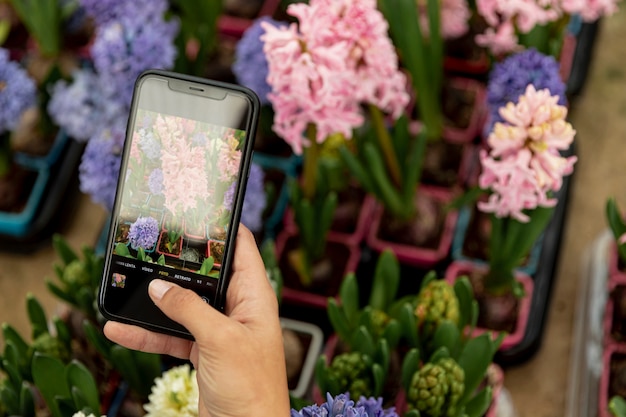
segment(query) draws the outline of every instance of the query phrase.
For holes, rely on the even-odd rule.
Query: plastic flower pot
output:
[[[283,332],[283,338],[285,345],[285,351],[288,374],[288,385],[291,395],[298,398],[304,398],[308,393],[313,379],[316,361],[322,348],[324,339],[322,331],[319,326],[306,322],[284,318],[280,317],[280,321]],[[286,331],[290,332],[298,338],[299,346],[291,349],[285,334]],[[293,350],[298,350],[298,347],[302,349],[298,352],[293,352]],[[297,358],[292,357],[291,355],[298,356]],[[290,369],[293,365],[294,369]]]
[[[208,256],[212,256],[214,260],[214,265],[217,267],[221,266],[223,260],[224,252],[224,248],[225,242],[220,240],[209,239],[207,247],[208,247]]]
[[[45,169],[49,169],[53,167],[62,156],[67,146],[70,139],[64,130],[59,130],[51,147],[45,155],[34,155],[22,152],[16,152],[15,157],[16,161],[21,165],[36,169],[44,168]]]
[[[15,212],[0,212],[0,234],[15,237],[23,237],[28,234],[38,212],[42,208],[47,187],[50,182],[50,174],[48,169],[43,167],[35,168],[24,167],[35,177],[31,188],[25,203],[21,211]]]
[[[626,344],[621,344],[613,343],[608,345],[604,351],[602,359],[602,372],[600,377],[598,397],[598,417],[613,417],[608,408],[608,403],[611,397],[615,395],[624,395],[626,376]],[[618,383],[621,392],[616,392]]]
[[[431,268],[446,258],[450,252],[454,230],[458,215],[457,211],[452,210],[446,211],[443,207],[452,201],[453,195],[450,191],[433,187],[421,186],[417,193],[416,199],[427,199],[433,202],[438,209],[438,227],[426,246],[395,242],[381,236],[381,225],[388,223],[384,218],[385,211],[382,205],[376,204],[372,217],[369,232],[366,238],[367,245],[374,250],[379,253],[388,248],[392,250],[400,262],[404,264],[421,268]],[[406,235],[407,228],[403,231]],[[415,218],[419,221],[419,215]],[[421,203],[416,202],[417,206]]]
[[[471,208],[466,206],[459,210],[459,214],[454,234],[451,254],[453,260],[462,260],[486,264],[487,260],[483,257],[482,258],[471,255],[467,253],[466,248],[469,240],[474,245],[481,246],[475,250],[484,250],[483,246],[485,247],[489,244],[488,240],[489,236],[475,236],[481,231],[473,230],[474,234],[468,235],[472,230],[481,227],[477,226],[471,227],[472,221],[481,222],[473,216],[479,216],[488,217],[491,215],[481,213],[474,207]],[[516,270],[531,276],[535,274],[539,263],[543,240],[543,234],[533,246],[526,260]]]
[[[527,328],[534,286],[533,280],[529,275],[516,271],[515,277],[524,289],[525,295],[519,300],[517,308],[517,317],[514,325],[514,329],[506,335],[499,349],[501,351],[505,351],[514,347],[522,341]],[[453,261],[448,267],[445,272],[445,280],[451,284],[455,282],[458,277],[477,274],[477,276],[483,275],[488,272],[488,265],[466,261]],[[476,336],[486,332],[493,332],[495,338],[499,330],[476,326],[472,334]],[[479,324],[481,320],[480,315],[484,310],[479,307]]]
[[[626,284],[609,279],[607,287],[608,295],[603,317],[603,331],[605,344],[618,343],[626,343]]]
[[[182,250],[182,245],[183,241],[182,237],[179,238],[177,243],[173,247],[171,251],[167,250],[166,246],[165,246],[168,241],[168,232],[164,231],[160,233],[159,239],[157,245],[157,253],[165,255],[165,256],[178,259]]]
[[[448,118],[454,118],[457,116],[447,114],[446,107],[457,109],[462,108],[470,108],[469,115],[463,123],[459,120],[454,120],[460,126],[444,125],[442,135],[448,141],[452,143],[468,143],[473,141],[480,133],[484,123],[487,112],[486,109],[486,90],[484,85],[478,81],[469,78],[457,77],[452,77],[445,81],[451,91],[457,91],[459,96],[464,98],[450,98],[444,97],[443,102],[444,115]],[[422,122],[418,120],[413,120],[410,124],[410,129],[414,134],[418,133],[422,126]],[[444,105],[446,101],[451,102],[448,106]]]
[[[626,284],[626,270],[621,264],[621,262],[617,248],[617,244],[613,241],[610,246],[609,251],[609,278],[611,282],[618,283],[622,283]]]
[[[339,287],[346,274],[356,271],[361,255],[360,247],[342,241],[336,237],[329,235],[326,241],[326,246],[322,261],[326,262],[327,272],[319,281],[315,281],[309,286],[303,285],[289,261],[289,253],[299,247],[299,238],[297,229],[284,228],[277,236],[275,245],[278,262],[283,275],[282,302],[288,304],[326,310],[328,297],[337,297]]]

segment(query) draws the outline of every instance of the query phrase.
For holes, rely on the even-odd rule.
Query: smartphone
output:
[[[141,74],[135,84],[106,249],[104,270],[98,300],[100,312],[108,319],[137,325],[160,332],[192,339],[189,331],[163,314],[150,299],[147,292],[148,284],[155,278],[163,279],[193,290],[207,303],[223,312],[238,228],[250,164],[259,110],[259,101],[255,93],[244,87],[165,71],[151,70]]]

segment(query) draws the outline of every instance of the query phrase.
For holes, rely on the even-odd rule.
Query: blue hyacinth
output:
[[[393,407],[386,409],[382,409],[382,399],[361,397],[356,403],[350,399],[349,394],[340,394],[333,398],[330,394],[327,394],[327,402],[320,405],[313,405],[305,407],[300,411],[291,410],[291,417],[398,417],[398,415]]]
[[[163,171],[159,168],[155,168],[150,174],[148,178],[148,187],[151,194],[155,195],[159,195],[163,194]]]
[[[250,174],[248,179],[241,219],[241,222],[253,232],[261,231],[263,224],[263,214],[267,204],[267,198],[265,193],[264,182],[265,173],[259,165],[252,163],[250,169]]]
[[[489,121],[485,127],[485,133],[489,133],[496,122],[503,122],[498,110],[509,102],[517,103],[519,96],[524,95],[527,85],[532,84],[537,90],[548,88],[552,95],[560,96],[559,104],[566,105],[566,84],[562,81],[559,71],[559,63],[551,56],[542,54],[533,48],[531,48],[510,56],[502,62],[495,64],[489,75],[487,90],[487,102],[489,114]]]
[[[159,225],[157,220],[152,217],[139,217],[135,222],[131,224],[128,235],[129,241],[133,249],[143,248],[145,250],[149,250],[153,249],[159,236]]]
[[[13,130],[17,125],[24,111],[30,107],[36,105],[37,95],[37,90],[35,82],[30,78],[25,70],[18,64],[10,60],[9,53],[6,49],[0,48],[0,134]]]
[[[286,23],[276,21],[268,17],[261,17],[254,22],[246,31],[240,40],[237,44],[235,52],[235,60],[232,69],[239,83],[253,90],[259,97],[261,104],[268,104],[269,102],[267,95],[271,92],[271,88],[266,80],[268,73],[268,65],[266,57],[263,51],[263,43],[260,38],[265,32],[261,26],[261,22],[267,22],[277,27],[282,26],[286,26]]]
[[[162,16],[168,9],[169,4],[167,0],[80,0],[80,5],[88,16],[92,18],[98,26],[106,24],[119,19],[125,16],[132,16],[138,20],[150,20],[156,17]]]

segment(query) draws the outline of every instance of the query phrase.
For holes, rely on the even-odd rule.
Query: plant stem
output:
[[[317,143],[316,136],[317,131],[315,125],[309,124],[307,128],[307,136],[310,142],[310,146],[305,150],[303,172],[303,194],[309,201],[313,201],[316,192],[318,164],[320,149],[320,145]]]
[[[387,167],[394,183],[400,188],[402,184],[402,179],[398,160],[397,160],[393,145],[389,132],[385,125],[382,113],[375,105],[369,105],[370,113],[372,117],[372,120],[378,141],[384,155]]]

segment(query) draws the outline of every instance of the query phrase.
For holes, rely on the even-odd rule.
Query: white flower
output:
[[[155,383],[152,388],[152,392],[149,396],[149,403],[144,405],[144,409],[148,412],[145,417],[197,417],[199,396],[198,387],[195,370],[191,370],[189,365],[187,364],[173,368],[163,373],[161,377],[155,379]]]
[[[85,415],[82,411],[81,411],[74,413],[73,417],[97,417],[93,414]],[[104,415],[100,417],[106,417]]]

